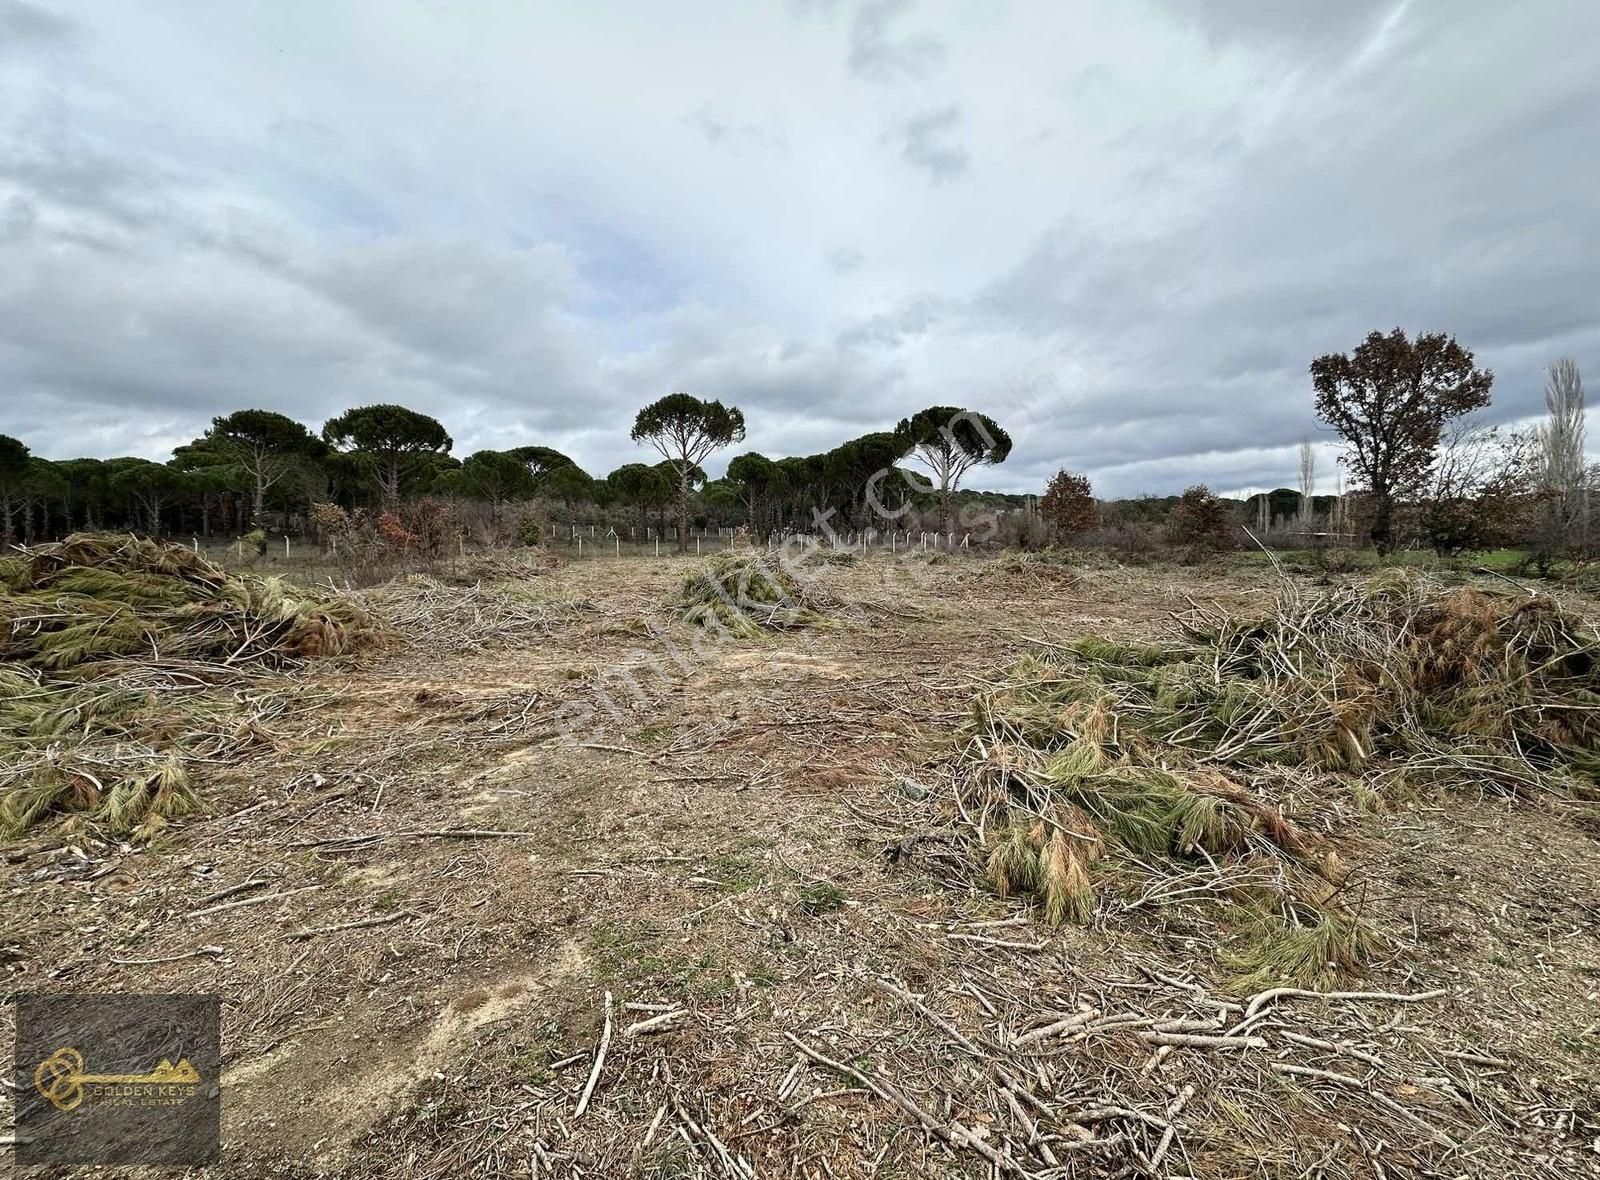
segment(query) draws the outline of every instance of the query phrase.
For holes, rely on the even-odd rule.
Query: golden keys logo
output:
[[[153,1070],[143,1074],[98,1074],[86,1072],[84,1056],[75,1048],[63,1047],[55,1051],[39,1063],[34,1072],[34,1084],[38,1093],[61,1111],[72,1111],[82,1104],[90,1087],[162,1087],[147,1093],[167,1102],[189,1097],[200,1080],[197,1069],[184,1057],[175,1065],[164,1057]],[[96,1095],[114,1095],[118,1091],[108,1089],[92,1091]]]

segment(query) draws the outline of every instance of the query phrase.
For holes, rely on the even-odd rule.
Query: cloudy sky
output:
[[[1600,382],[1600,5],[1559,0],[1124,0],[1118,3],[796,0],[767,3],[484,0],[0,0],[0,426],[45,456],[165,454],[222,411],[274,407],[315,426],[348,405],[395,400],[440,417],[458,453],[535,442],[561,447],[597,475],[643,455],[626,438],[637,407],[677,388],[742,406],[752,447],[774,455],[816,452],[929,404],[963,404],[995,414],[1018,439],[1011,461],[974,482],[1033,491],[1059,466],[1089,471],[1102,495],[1293,484],[1298,440],[1315,430],[1306,365],[1318,353],[1352,348],[1370,328],[1452,331],[1497,373],[1494,415],[1508,421],[1538,410],[1543,364],[1570,354]]]

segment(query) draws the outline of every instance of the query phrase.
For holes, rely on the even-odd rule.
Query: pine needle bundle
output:
[[[1373,944],[1373,935],[1350,909],[1339,860],[1241,782],[1276,764],[1344,773],[1366,794],[1393,776],[1424,778],[1443,786],[1600,798],[1600,637],[1552,601],[1403,578],[1311,596],[1286,583],[1272,609],[1260,616],[1196,612],[1167,643],[1127,645],[1093,635],[1025,654],[1002,681],[977,699],[959,760],[963,810],[986,835],[985,869],[997,892],[1036,894],[1047,922],[1086,921],[1094,909],[1095,873],[1145,891],[1154,875],[1208,872],[1222,880],[1237,871],[1240,888],[1208,887],[1206,904],[1233,903],[1246,939],[1235,963],[1248,974],[1320,982],[1356,964]]]
[[[765,630],[788,630],[818,623],[829,601],[813,586],[802,583],[780,558],[756,552],[729,553],[715,555],[702,570],[686,578],[674,600],[685,621],[724,637],[755,638]]]
[[[277,579],[230,575],[184,547],[126,536],[76,535],[63,542],[20,551],[0,561],[0,838],[16,837],[50,815],[69,815],[119,836],[148,839],[170,819],[201,807],[189,775],[195,763],[233,755],[270,737],[269,723],[290,710],[288,685],[272,677],[309,659],[349,652],[378,635],[378,623],[358,602],[337,593],[301,589]]]
[[[284,666],[302,659],[345,654],[377,633],[374,619],[353,600],[333,592],[292,587],[279,578],[230,575],[185,547],[137,538],[76,535],[63,542],[23,551],[26,571],[11,578],[0,592],[0,661],[19,661],[43,668],[66,669],[103,660],[125,658],[205,660]]]

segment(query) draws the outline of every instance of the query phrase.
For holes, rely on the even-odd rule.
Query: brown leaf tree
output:
[[[1166,521],[1169,542],[1198,553],[1228,550],[1234,546],[1234,530],[1227,505],[1205,485],[1195,485],[1185,490]]]
[[[1049,483],[1039,505],[1040,514],[1047,524],[1060,535],[1068,537],[1098,528],[1100,524],[1100,513],[1087,476],[1060,469]]]
[[[1310,365],[1318,418],[1342,435],[1348,446],[1341,459],[1371,495],[1373,545],[1384,554],[1394,547],[1393,519],[1395,498],[1423,487],[1430,476],[1445,423],[1489,404],[1493,373],[1475,367],[1473,354],[1444,333],[1421,333],[1413,342],[1400,327],[1385,335],[1374,331],[1351,353],[1320,356]]]

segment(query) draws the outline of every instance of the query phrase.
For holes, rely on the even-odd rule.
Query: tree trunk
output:
[[[1393,549],[1392,513],[1393,509],[1391,496],[1386,492],[1375,492],[1373,501],[1374,505],[1371,539],[1375,549],[1381,555],[1388,555]]]
[[[252,528],[261,528],[264,509],[265,484],[259,472],[256,476],[252,509]]]
[[[686,554],[688,546],[688,512],[689,476],[687,459],[680,471],[678,494],[678,551]]]
[[[13,540],[13,506],[9,497],[0,496],[0,541],[9,546]]]
[[[379,467],[379,478],[381,493],[385,508],[392,508],[399,499],[399,489],[401,477],[401,465],[397,462],[384,465]]]

